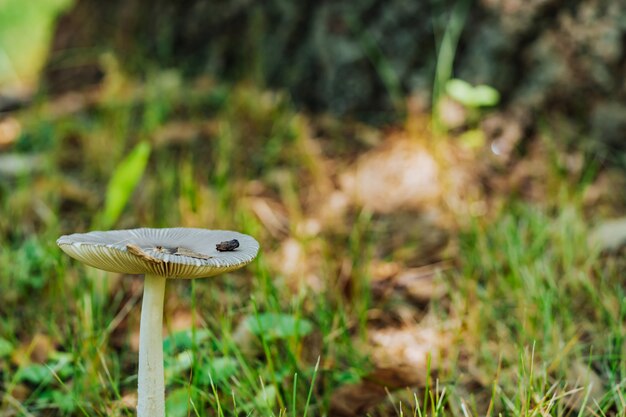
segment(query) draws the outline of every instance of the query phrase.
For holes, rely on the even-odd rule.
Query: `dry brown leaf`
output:
[[[98,88],[94,88],[89,90],[80,92],[74,91],[66,93],[57,97],[53,100],[47,101],[43,111],[53,118],[58,118],[81,112],[82,111],[98,102],[100,95]]]
[[[306,247],[302,242],[294,238],[289,238],[282,241],[279,249],[269,254],[268,258],[273,270],[277,271],[286,278],[286,283],[295,293],[304,285],[315,292],[323,290],[324,282],[319,275],[321,258],[319,248],[319,242],[309,242]]]
[[[156,147],[166,146],[172,144],[189,144],[201,134],[202,130],[202,126],[197,123],[186,121],[171,121],[161,127],[155,132],[153,140]]]
[[[280,255],[280,260],[277,266],[279,271],[286,276],[292,276],[301,272],[306,261],[306,254],[305,254],[301,244],[294,238],[288,238],[282,242],[281,247],[279,251]]]
[[[377,215],[371,227],[372,232],[377,241],[376,250],[376,256],[385,259],[391,259],[406,266],[418,266],[428,264],[441,259],[449,241],[449,232],[442,223],[442,214],[434,209],[419,211],[398,210],[392,213]]]
[[[316,215],[320,223],[322,228],[326,230],[339,231],[346,227],[346,221],[345,217],[349,207],[350,200],[346,193],[340,190],[336,190],[328,194],[319,198],[321,201],[316,211]]]
[[[199,323],[197,322],[198,316],[196,313],[195,315],[187,308],[182,307],[168,314],[167,319],[167,327],[169,332],[173,333],[184,330],[191,329],[194,325],[194,315],[196,319],[195,325],[198,326]]]
[[[137,406],[137,392],[132,393],[126,393],[119,399],[109,404],[107,415],[112,417],[123,416],[128,415],[128,410],[135,410]]]
[[[446,96],[445,96],[439,101],[438,108],[439,116],[444,125],[451,130],[459,129],[466,125],[468,118],[468,111],[463,105],[452,99]]]
[[[343,386],[336,390],[331,397],[329,415],[331,417],[359,417],[365,415],[368,409],[374,406],[384,400],[388,392],[393,390],[410,386],[416,384],[418,381],[412,373],[405,368],[378,368],[368,375],[364,377],[360,383],[356,384]]]
[[[603,381],[597,373],[587,365],[577,361],[568,368],[567,380],[568,388],[572,389],[570,395],[566,398],[566,402],[569,408],[580,411],[586,399],[586,404],[593,407],[596,404],[600,404],[602,399],[606,393]]]
[[[613,219],[602,222],[594,228],[588,238],[590,246],[605,251],[613,252],[619,250],[626,242],[626,218],[619,218],[617,219]]]
[[[396,328],[371,329],[369,333],[369,351],[372,362],[381,368],[409,368],[413,374],[421,378],[428,374],[428,365],[431,372],[437,369],[446,353],[446,349],[452,341],[449,333],[439,328],[436,321],[430,317],[426,317],[420,324],[408,325]]]
[[[446,289],[442,282],[436,280],[437,273],[443,266],[439,264],[427,265],[423,267],[406,269],[398,274],[394,280],[397,286],[403,289],[409,297],[420,303],[425,303],[433,299],[438,299],[444,296]]]
[[[9,394],[10,395],[16,400],[20,402],[22,402],[26,401],[31,394],[32,391],[27,385],[19,383],[12,387],[12,389]]]
[[[251,209],[259,219],[263,225],[273,237],[278,238],[286,236],[289,230],[289,220],[282,205],[267,198],[259,197],[248,198]]]
[[[139,352],[139,347],[140,335],[139,328],[140,327],[136,326],[129,332],[128,337],[128,342],[130,350],[134,353]]]
[[[399,294],[421,305],[425,304],[434,299],[439,299],[445,295],[446,289],[445,285],[436,279],[438,272],[447,266],[443,263],[438,263],[415,268],[403,268],[400,264],[393,262],[389,262],[373,261],[370,268],[370,272],[374,294],[381,298],[393,294]]]
[[[41,333],[36,333],[31,340],[21,344],[18,348],[13,351],[11,358],[13,363],[20,367],[25,366],[31,363],[37,363],[41,364],[46,362],[50,356],[56,349],[55,344],[49,336]]]
[[[402,270],[401,265],[395,262],[390,262],[382,261],[374,259],[369,264],[370,275],[372,278],[373,283],[389,280],[397,275]]]
[[[626,186],[626,178],[621,169],[607,169],[600,172],[594,183],[584,189],[583,201],[586,209],[593,213],[593,216],[612,217],[623,215],[623,197],[622,193],[616,193],[615,190],[624,189]]]
[[[18,120],[13,117],[7,117],[0,120],[0,150],[7,148],[13,144],[17,139],[21,132],[21,125]]]
[[[343,174],[340,179],[342,190],[351,198],[354,203],[365,207],[376,212],[388,213],[401,208],[423,208],[426,203],[434,201],[441,194],[441,187],[439,181],[439,166],[433,157],[421,146],[415,142],[403,139],[388,142],[384,145],[364,154],[349,171]]]
[[[369,346],[366,348],[375,367],[375,371],[363,378],[360,383],[341,387],[332,394],[330,416],[339,417],[346,417],[363,416],[371,408],[386,398],[388,391],[392,391],[400,388],[424,385],[428,376],[436,375],[438,369],[452,340],[449,332],[439,329],[435,319],[427,316],[421,323],[397,328],[370,329],[368,338]]]

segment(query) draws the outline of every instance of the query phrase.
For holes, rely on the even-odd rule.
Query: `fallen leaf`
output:
[[[11,357],[13,363],[20,367],[22,367],[33,363],[42,364],[46,362],[50,356],[55,350],[55,344],[49,336],[41,333],[36,333],[31,340],[21,344],[18,348],[13,351]]]
[[[371,360],[375,367],[374,371],[363,378],[360,383],[343,386],[336,390],[331,397],[330,416],[335,417],[353,417],[366,415],[368,409],[378,404],[386,398],[389,391],[407,387],[424,386],[427,377],[435,375],[446,353],[446,349],[451,343],[450,333],[438,328],[436,320],[428,317],[420,323],[396,328],[370,329],[366,350],[370,353]]]
[[[0,120],[0,149],[4,149],[9,147],[16,141],[19,136],[21,132],[21,125],[18,120],[13,117],[7,117]]]
[[[394,328],[370,329],[369,334],[369,345],[368,349],[372,362],[377,366],[383,368],[401,368],[405,369],[417,378],[415,382],[424,381],[427,374],[437,369],[445,355],[447,346],[451,344],[451,337],[449,333],[439,329],[435,320],[427,316],[421,323]]]
[[[448,129],[452,130],[461,128],[467,123],[468,115],[467,109],[460,103],[446,96],[445,96],[438,102],[438,110],[441,121]]]
[[[155,132],[153,142],[155,147],[161,147],[176,144],[188,144],[195,140],[202,132],[201,127],[196,123],[188,121],[171,121],[161,127]]]
[[[411,372],[407,372],[406,368],[396,367],[394,368],[378,368],[363,378],[361,382],[343,386],[336,390],[331,397],[329,415],[331,417],[359,417],[367,414],[367,410],[383,401],[387,396],[389,391],[411,386],[416,384],[418,380]]]
[[[441,192],[441,187],[439,183],[439,166],[433,157],[421,146],[412,141],[401,139],[392,140],[360,157],[354,166],[341,176],[340,181],[342,190],[357,204],[376,212],[388,213],[401,208],[419,208],[439,197]]]
[[[119,399],[115,401],[108,403],[110,404],[107,408],[107,415],[111,417],[117,417],[128,416],[130,411],[136,410],[137,404],[137,395],[136,391],[131,393],[126,393]]]
[[[9,394],[16,400],[20,402],[27,400],[30,395],[32,391],[27,385],[20,383],[14,385],[10,393]]]
[[[577,361],[568,368],[566,379],[567,385],[571,390],[571,394],[566,399],[566,403],[568,407],[577,411],[581,410],[584,404],[592,407],[596,404],[600,404],[603,398],[606,393],[603,381],[593,369],[579,361]]]
[[[601,223],[592,230],[589,239],[591,245],[603,251],[615,251],[626,245],[626,217],[616,219],[608,220]]]
[[[437,264],[433,265],[427,265],[422,267],[406,269],[398,274],[394,280],[397,286],[403,289],[410,298],[420,303],[425,303],[431,300],[441,298],[445,293],[446,289],[442,282],[436,280],[437,272],[441,269],[441,265]]]
[[[266,229],[273,237],[278,238],[286,236],[289,231],[289,221],[284,208],[281,204],[266,198],[259,197],[256,197],[248,199],[251,209]]]

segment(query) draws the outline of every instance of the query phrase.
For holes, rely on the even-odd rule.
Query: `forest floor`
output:
[[[43,100],[0,119],[0,416],[134,416],[139,322],[142,278],[106,273],[76,263],[54,244],[59,235],[96,229],[179,226],[237,230],[254,236],[261,244],[260,256],[247,268],[206,280],[171,280],[167,287],[164,328],[168,416],[522,416],[624,415],[626,411],[626,304],[619,223],[597,228],[603,218],[615,217],[622,207],[623,175],[594,162],[593,156],[558,147],[548,128],[504,151],[480,138],[433,132],[429,114],[410,110],[402,124],[381,129],[326,116],[312,116],[296,111],[287,96],[245,85],[224,86],[202,78],[187,85],[174,73],[162,72],[139,85],[112,71],[98,90]]]

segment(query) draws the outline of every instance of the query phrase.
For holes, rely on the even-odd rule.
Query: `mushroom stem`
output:
[[[164,384],[163,351],[162,329],[164,296],[166,281],[164,277],[145,274],[144,289],[141,313],[139,351],[138,392],[137,417],[165,417]]]

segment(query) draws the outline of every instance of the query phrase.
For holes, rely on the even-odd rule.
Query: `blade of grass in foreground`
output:
[[[107,189],[104,209],[97,221],[97,227],[107,230],[116,223],[136,187],[144,173],[151,151],[151,147],[148,142],[144,141],[136,145],[126,158],[119,163],[114,172],[108,184]]]

